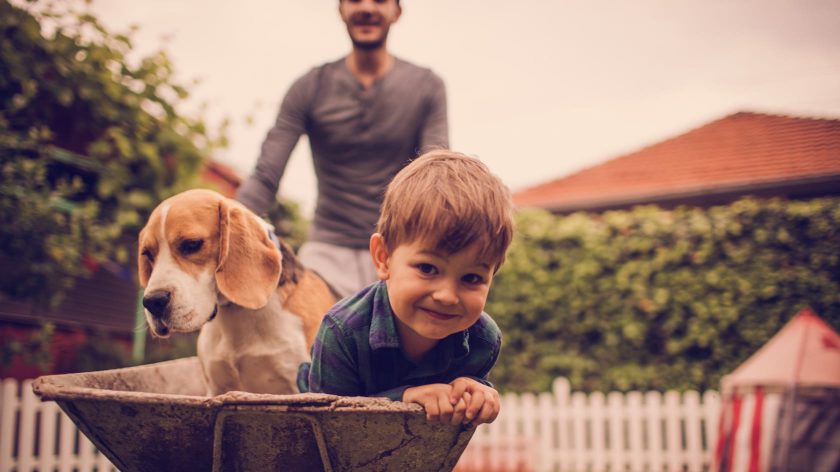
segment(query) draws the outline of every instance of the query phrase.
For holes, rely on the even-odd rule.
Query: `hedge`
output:
[[[809,306],[837,330],[840,326],[840,197],[800,201],[743,199],[730,205],[706,208],[684,207],[668,210],[646,205],[626,211],[558,216],[537,209],[518,212],[516,234],[505,264],[495,279],[486,308],[503,330],[503,352],[491,378],[502,391],[546,391],[555,377],[566,376],[577,390],[717,389],[721,378],[746,360],[804,306]]]

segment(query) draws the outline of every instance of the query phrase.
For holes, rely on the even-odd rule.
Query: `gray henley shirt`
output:
[[[239,188],[235,198],[259,214],[264,214],[273,202],[292,150],[303,133],[308,135],[318,187],[318,196],[308,239],[357,249],[368,248],[370,235],[374,232],[385,187],[396,173],[414,157],[430,149],[448,147],[448,129],[445,87],[442,79],[429,69],[422,68],[397,58],[393,68],[366,90],[350,72],[343,58],[312,69],[293,84],[284,98],[275,124],[268,132],[253,173]]]

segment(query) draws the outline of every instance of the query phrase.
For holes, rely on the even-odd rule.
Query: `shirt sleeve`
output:
[[[423,127],[420,131],[420,154],[438,148],[449,148],[449,140],[446,91],[445,85],[442,79],[433,73],[431,82],[432,85],[428,103],[428,111]]]
[[[305,132],[309,106],[314,89],[317,84],[317,73],[312,72],[297,80],[290,88],[284,98],[274,125],[268,132],[262,145],[260,155],[252,173],[238,188],[236,199],[259,215],[264,215],[275,201],[280,181],[283,175],[290,156],[300,137]]]
[[[497,331],[495,343],[493,345],[487,360],[479,369],[474,376],[467,376],[491,388],[495,388],[493,384],[489,380],[489,373],[495,365],[500,354],[501,344],[501,332]]]
[[[323,321],[316,336],[312,350],[312,361],[309,370],[309,392],[350,396],[364,395],[363,386],[358,374],[358,363],[343,334],[340,329],[328,315]]]

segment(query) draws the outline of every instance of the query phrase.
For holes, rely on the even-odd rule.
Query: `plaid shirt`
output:
[[[401,402],[405,388],[436,383],[448,383],[458,377],[466,376],[492,387],[487,378],[499,355],[501,343],[501,332],[487,313],[482,313],[476,323],[465,331],[455,333],[443,339],[417,365],[408,359],[401,348],[385,283],[380,281],[337,303],[325,316],[312,347],[312,362],[302,364],[299,369],[297,382],[301,392],[313,392],[352,396],[386,397]]]

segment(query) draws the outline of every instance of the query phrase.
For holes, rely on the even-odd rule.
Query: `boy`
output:
[[[443,422],[479,424],[493,422],[500,410],[499,396],[486,377],[498,358],[502,336],[496,324],[483,310],[494,274],[502,264],[512,237],[512,212],[509,191],[478,159],[442,149],[422,155],[399,172],[387,187],[376,232],[370,239],[370,251],[379,281],[336,304],[325,316],[312,349],[312,363],[302,365],[297,379],[301,390],[342,395],[382,396],[423,405],[429,419]]]

